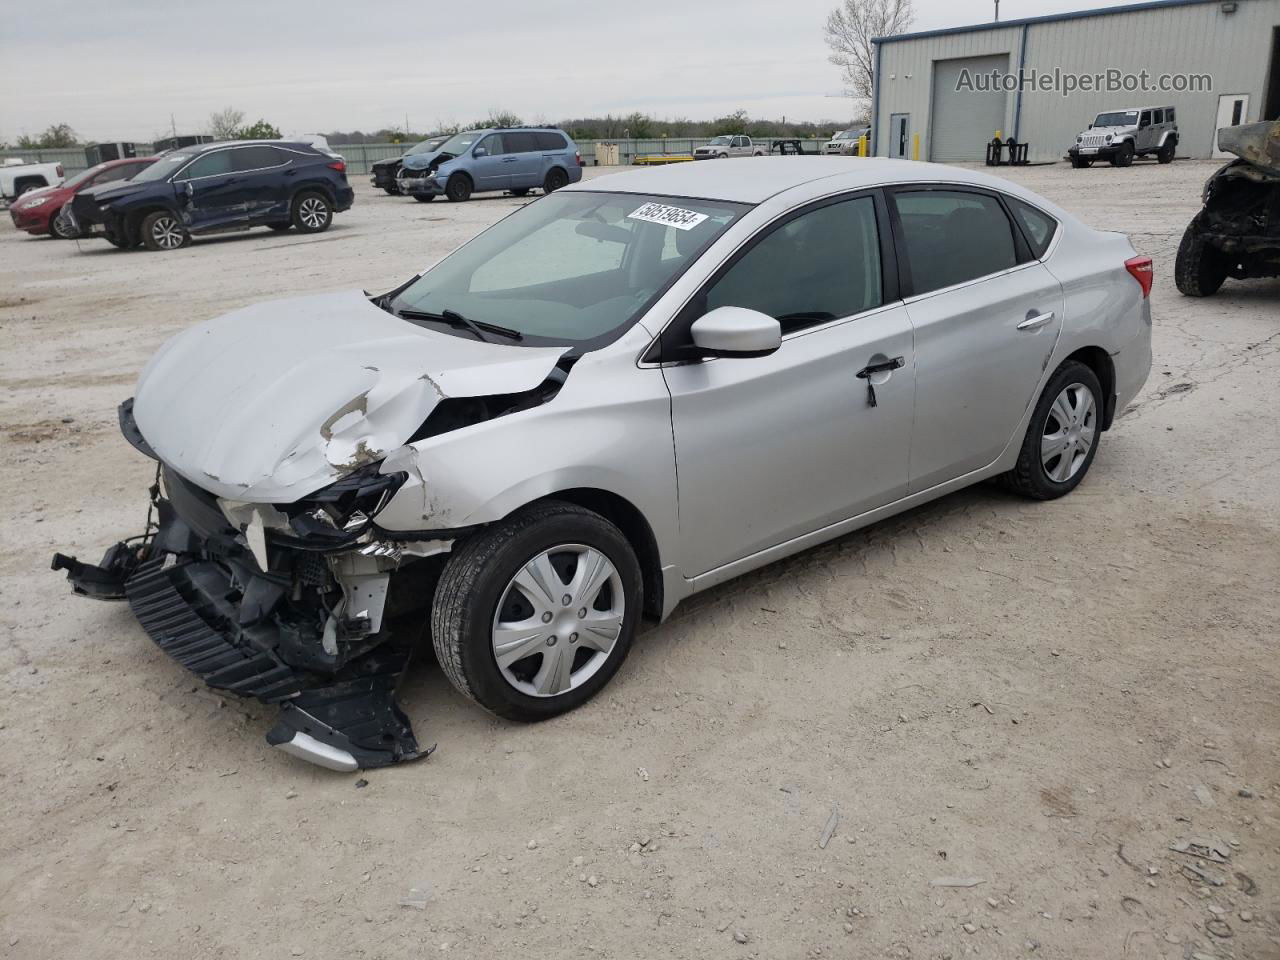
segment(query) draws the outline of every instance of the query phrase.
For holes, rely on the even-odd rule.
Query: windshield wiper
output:
[[[397,314],[406,319],[418,319],[442,321],[454,327],[466,328],[475,334],[481,341],[492,343],[489,337],[485,336],[485,332],[495,333],[508,339],[516,341],[523,340],[523,334],[516,330],[487,322],[472,320],[453,310],[445,309],[438,313],[408,309],[402,309]]]

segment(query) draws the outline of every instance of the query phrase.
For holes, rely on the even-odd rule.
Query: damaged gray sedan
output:
[[[445,673],[460,692],[496,714],[525,722],[555,716],[592,698],[620,668],[641,618],[663,619],[691,593],[990,476],[1035,499],[1062,496],[1082,481],[1114,416],[1135,396],[1150,370],[1150,259],[1136,256],[1125,237],[1090,229],[1030,192],[979,173],[901,161],[765,158],[740,166],[693,165],[627,173],[575,185],[522,207],[423,274],[380,296],[346,292],[260,304],[196,326],[164,344],[119,412],[124,437],[158,466],[145,532],[111,548],[98,566],[56,555],[79,595],[127,601],[154,642],[212,686],[281,706],[269,743],[334,770],[382,766],[425,754],[394,697],[415,646],[427,632]]]

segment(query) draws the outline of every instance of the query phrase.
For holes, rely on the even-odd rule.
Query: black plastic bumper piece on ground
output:
[[[136,549],[121,541],[109,548],[99,566],[80,562],[73,556],[55,553],[51,565],[52,571],[65,570],[75,594],[101,600],[120,600],[125,598],[126,580],[137,564]]]

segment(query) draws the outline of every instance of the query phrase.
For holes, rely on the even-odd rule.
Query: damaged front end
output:
[[[381,474],[371,463],[295,503],[282,505],[248,504],[216,497],[159,463],[144,535],[111,547],[98,566],[57,554],[52,569],[66,570],[76,594],[101,599],[125,599],[157,646],[214,688],[280,705],[281,713],[266,740],[297,757],[340,771],[383,766],[426,756],[394,696],[412,653],[413,631],[399,635],[388,628],[393,617],[417,613],[431,595],[436,567],[428,558],[448,552],[449,540],[388,540],[371,520],[404,481],[404,473]],[[120,410],[121,430],[135,447],[154,458],[132,417],[132,400]]]
[[[1236,154],[1239,158],[1217,171],[1205,186],[1202,211],[1192,223],[1197,236],[1225,256],[1228,276],[1240,279],[1280,276],[1280,121],[1229,127],[1219,131],[1219,149]]]

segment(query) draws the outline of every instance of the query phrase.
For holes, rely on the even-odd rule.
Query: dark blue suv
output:
[[[116,246],[125,249],[143,245],[150,250],[173,250],[188,244],[192,236],[266,226],[278,231],[293,228],[308,233],[327,230],[335,213],[349,209],[355,193],[347,181],[343,159],[306,143],[275,141],[233,141],[178,149],[166,154],[131,180],[82,191],[71,204],[71,215],[82,236],[101,235]]]

